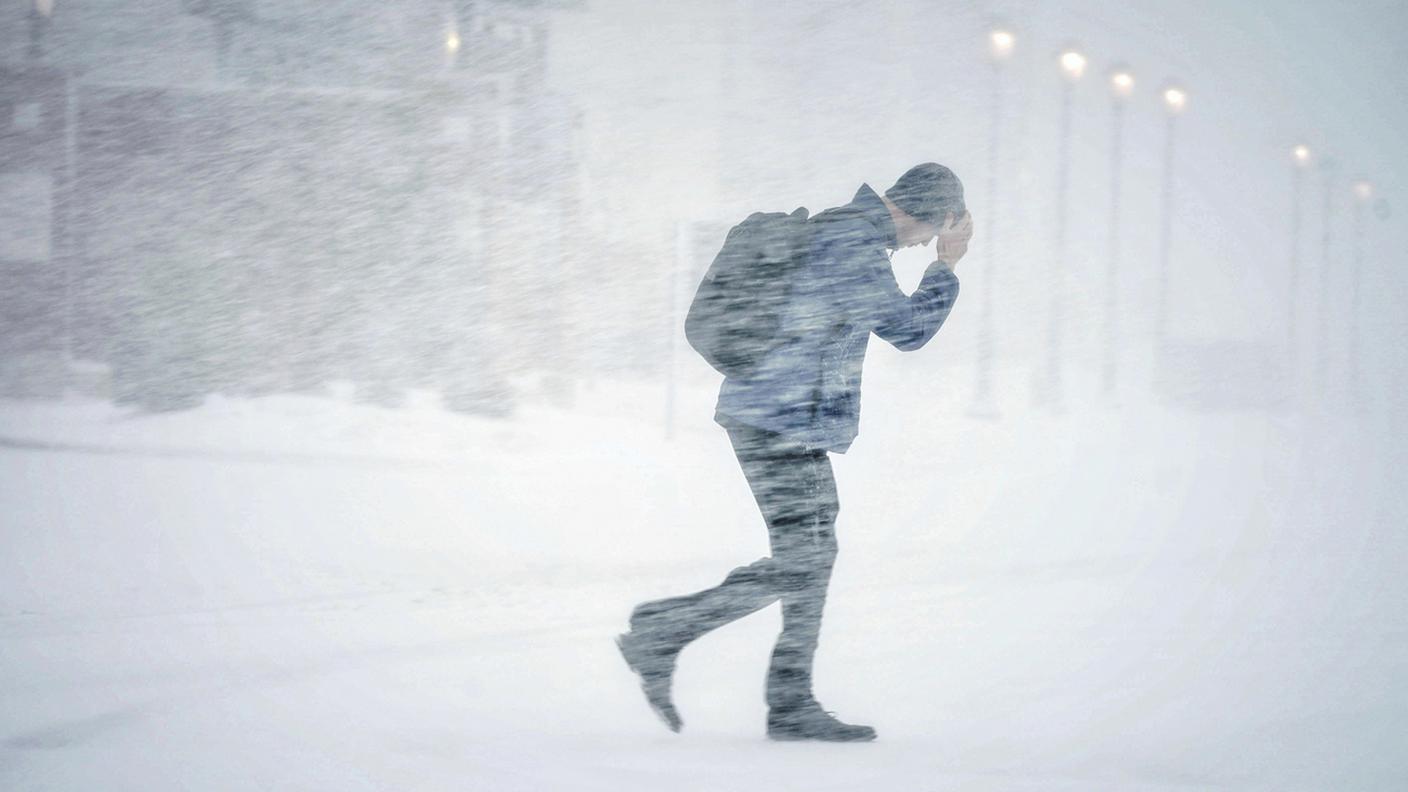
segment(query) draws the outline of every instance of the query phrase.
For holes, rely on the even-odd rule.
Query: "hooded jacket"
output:
[[[871,332],[903,351],[918,350],[932,338],[950,313],[959,292],[959,280],[945,262],[931,263],[916,291],[906,296],[896,282],[886,250],[898,248],[895,227],[887,206],[867,183],[862,185],[850,203],[815,215],[808,259],[794,280],[782,321],[783,342],[768,353],[747,377],[726,377],[721,387],[714,420],[727,428],[741,423],[781,434],[810,447],[844,454],[858,434],[862,367]]]

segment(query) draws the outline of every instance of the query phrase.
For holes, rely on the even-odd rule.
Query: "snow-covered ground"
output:
[[[424,393],[400,411],[356,404],[338,394],[214,400],[191,412],[150,417],[96,402],[2,403],[0,418],[0,790],[803,790],[1392,789],[1408,778],[1408,540],[1401,416],[1175,412],[1144,401],[1073,407],[1061,415],[1005,407],[1001,420],[971,418],[959,388],[938,393],[883,367],[868,376],[862,436],[847,455],[833,457],[840,490],[839,556],[816,673],[820,699],[843,718],[876,726],[881,738],[872,745],[776,745],[763,739],[762,679],[778,617],[775,607],[707,637],[683,655],[675,689],[686,729],[674,736],[651,716],[610,640],[636,601],[705,587],[766,551],[765,531],[722,431],[711,423],[712,389],[682,386],[673,438],[663,432],[664,395],[658,383],[600,383],[580,391],[571,409],[528,403],[507,421],[445,413]]]

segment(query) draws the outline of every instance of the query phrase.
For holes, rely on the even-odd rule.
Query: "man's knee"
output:
[[[764,558],[746,567],[740,567],[729,574],[726,582],[737,584],[756,584],[781,594],[793,594],[809,590],[819,585],[824,585],[829,578],[835,555],[834,546],[821,545],[811,551],[791,555],[785,559],[775,558]]]

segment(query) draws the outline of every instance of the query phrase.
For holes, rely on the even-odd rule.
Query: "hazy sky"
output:
[[[1408,28],[1408,4],[1399,2],[1323,3],[998,2],[982,5],[948,2],[687,2],[662,4],[639,0],[594,0],[584,11],[561,13],[554,28],[552,81],[586,110],[589,221],[608,235],[667,245],[677,222],[808,205],[813,211],[847,201],[861,180],[883,189],[907,166],[927,158],[944,161],[964,176],[979,226],[970,257],[981,262],[987,238],[982,216],[994,204],[985,187],[992,73],[984,61],[985,33],[994,18],[1009,20],[1018,36],[1018,50],[1007,70],[1002,160],[997,202],[1004,259],[1013,275],[1036,274],[1050,248],[1060,84],[1054,57],[1065,41],[1077,41],[1091,57],[1087,77],[1075,88],[1069,252],[1078,275],[1083,264],[1093,279],[1106,252],[1109,105],[1103,76],[1117,60],[1132,65],[1139,88],[1127,111],[1123,209],[1126,256],[1142,262],[1155,261],[1165,121],[1156,90],[1169,77],[1182,82],[1191,94],[1188,110],[1178,121],[1174,265],[1193,274],[1174,281],[1175,300],[1186,306],[1192,334],[1247,336],[1266,335],[1282,307],[1289,246],[1290,148],[1299,141],[1336,156],[1344,176],[1368,175],[1396,210],[1391,220],[1368,225],[1369,312],[1395,323],[1407,282],[1391,264],[1408,245],[1404,222],[1408,164],[1400,143],[1408,137],[1408,52],[1400,32]],[[1309,268],[1320,262],[1320,178],[1313,173],[1307,183],[1302,257]],[[1332,257],[1337,267],[1350,260],[1348,182],[1338,186]],[[1334,303],[1347,305],[1348,286],[1338,278]],[[1075,298],[1097,302],[1094,291]]]
[[[594,124],[592,150],[596,167],[641,165],[641,170],[695,173],[708,162],[687,154],[712,124],[711,112],[726,71],[741,84],[794,79],[814,90],[810,106],[835,112],[826,99],[847,96],[860,87],[871,93],[895,90],[865,68],[878,64],[916,103],[969,98],[985,90],[986,72],[981,61],[983,31],[991,18],[1009,19],[1020,36],[1016,67],[1043,67],[1065,40],[1079,41],[1091,56],[1093,77],[1116,59],[1130,62],[1146,91],[1169,74],[1186,81],[1193,95],[1191,109],[1226,133],[1236,128],[1245,139],[1303,141],[1336,151],[1350,168],[1374,174],[1390,193],[1402,191],[1408,157],[1392,150],[1408,129],[1408,46],[1399,32],[1408,28],[1408,4],[1398,2],[1156,3],[1001,2],[982,5],[917,1],[766,3],[737,0],[661,4],[638,0],[593,0],[583,12],[561,14],[553,35],[554,82],[584,103]],[[762,52],[771,61],[746,67],[737,61]],[[797,46],[801,35],[827,37],[823,45]],[[817,171],[832,171],[846,163],[815,163]],[[1280,154],[1247,151],[1244,156],[1278,159]],[[933,87],[919,85],[937,74]]]

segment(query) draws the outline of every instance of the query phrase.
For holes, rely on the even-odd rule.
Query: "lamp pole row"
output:
[[[1056,59],[1063,81],[1058,140],[1055,237],[1052,245],[1054,264],[1051,270],[1047,359],[1044,374],[1036,377],[1033,403],[1059,412],[1064,406],[1063,369],[1063,346],[1066,278],[1071,131],[1074,89],[1086,71],[1089,59],[1074,43],[1063,48]],[[1111,98],[1109,215],[1102,380],[1104,393],[1112,397],[1118,386],[1119,360],[1119,272],[1122,241],[1120,207],[1123,185],[1124,109],[1135,88],[1135,78],[1129,67],[1119,64],[1108,73]],[[1170,80],[1160,92],[1166,113],[1166,125],[1157,301],[1155,321],[1156,354],[1161,358],[1167,353],[1169,295],[1172,251],[1172,226],[1177,118],[1187,108],[1188,90]]]

